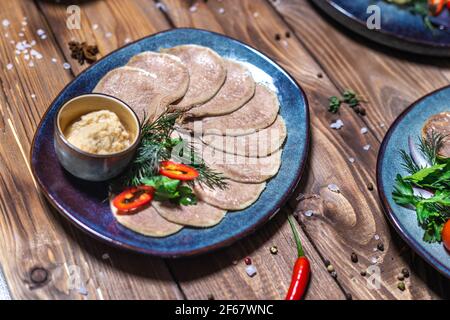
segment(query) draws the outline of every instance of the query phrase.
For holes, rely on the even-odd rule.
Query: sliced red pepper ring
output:
[[[445,0],[428,0],[428,3],[431,14],[437,16],[435,15],[439,15],[442,11],[447,1]]]
[[[139,186],[127,189],[118,195],[113,199],[113,204],[116,209],[119,210],[119,214],[125,214],[130,213],[146,205],[152,201],[153,197],[155,191],[153,187],[147,186]]]
[[[162,161],[160,167],[160,174],[169,178],[184,181],[188,181],[195,180],[199,175],[197,170],[189,166],[182,164],[177,163],[170,161]]]

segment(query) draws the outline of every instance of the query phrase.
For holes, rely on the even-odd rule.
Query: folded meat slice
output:
[[[277,151],[270,156],[258,158],[254,157],[247,157],[239,155],[226,153],[209,147],[206,147],[203,153],[203,158],[208,166],[215,171],[221,173],[227,178],[237,182],[246,183],[261,183],[268,180],[276,175],[280,169],[282,150]]]
[[[164,218],[174,223],[194,227],[211,227],[218,224],[226,216],[226,211],[212,206],[204,202],[200,201],[195,205],[185,206],[173,204],[169,202],[160,202],[154,201],[152,205],[156,208],[157,212]]]
[[[165,237],[177,233],[184,227],[181,225],[170,222],[159,215],[155,209],[151,206],[137,213],[130,215],[119,215],[117,209],[111,204],[110,206],[113,213],[118,222],[129,229],[146,236],[157,237]]]
[[[196,123],[189,122],[186,128],[198,132],[200,131],[205,134],[236,136],[249,134],[265,128],[273,124],[279,111],[279,102],[276,94],[265,86],[261,84],[257,84],[254,96],[251,100],[239,109],[232,113],[226,115],[214,117],[207,117],[202,120],[201,126]]]
[[[228,114],[233,112],[240,108],[252,98],[255,92],[255,82],[249,70],[245,66],[238,62],[228,59],[224,59],[225,66],[227,70],[227,76],[224,84],[217,94],[210,100],[204,104],[193,108],[189,112],[188,117],[195,117],[215,116]]]
[[[135,111],[141,122],[148,118],[152,119],[163,102],[164,97],[161,93],[155,77],[156,76],[141,69],[129,67],[126,66],[115,69],[106,74],[99,82],[93,91],[95,93],[101,93],[110,95],[122,100],[130,106]]]
[[[147,51],[134,56],[130,60],[127,65],[130,67],[139,68],[152,74],[158,87],[158,91],[163,97],[163,105],[164,107],[182,98],[186,93],[189,86],[190,79],[189,72],[186,66],[182,63],[181,59],[175,56],[167,54]]]
[[[199,199],[215,207],[227,210],[235,211],[242,210],[252,205],[259,197],[265,188],[267,183],[253,184],[240,183],[228,179],[228,187],[224,190],[216,188],[212,189],[202,185],[196,184],[194,188],[195,193]]]
[[[443,141],[443,145],[439,151],[439,156],[446,158],[450,158],[450,112],[443,112],[432,116],[429,118],[422,129],[422,135],[425,140],[433,134],[439,134],[445,137]]]
[[[188,110],[193,107],[204,103],[213,98],[225,82],[227,71],[223,59],[214,51],[206,47],[195,45],[183,45],[175,47],[161,50],[161,51],[179,57],[188,69],[190,76],[190,82],[189,87],[184,97],[172,107],[175,109],[184,110]]]
[[[275,122],[269,127],[251,134],[240,136],[228,136],[206,135],[201,138],[204,143],[214,148],[228,153],[240,155],[248,157],[265,157],[275,152],[281,148],[287,136],[287,132],[284,120],[281,116],[278,116]]]

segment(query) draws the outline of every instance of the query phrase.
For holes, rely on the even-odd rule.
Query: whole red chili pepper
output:
[[[305,255],[302,247],[299,235],[295,227],[292,216],[288,214],[288,220],[290,225],[293,232],[296,243],[298,252],[298,258],[295,264],[292,276],[291,284],[287,294],[285,300],[300,300],[304,294],[309,281],[310,271],[310,265],[309,261]]]

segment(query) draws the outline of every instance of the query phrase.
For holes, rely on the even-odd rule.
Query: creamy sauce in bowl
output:
[[[92,154],[103,155],[111,154],[120,152],[128,148],[132,144],[133,136],[130,134],[122,123],[120,119],[114,112],[106,110],[99,110],[84,115],[79,119],[74,122],[66,128],[65,135],[68,142],[81,150]]]

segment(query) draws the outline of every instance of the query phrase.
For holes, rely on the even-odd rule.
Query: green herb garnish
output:
[[[441,234],[444,224],[450,217],[450,159],[440,159],[438,153],[441,148],[446,137],[438,134],[432,133],[425,139],[420,139],[419,150],[432,166],[421,168],[415,164],[410,155],[404,150],[400,150],[403,161],[402,165],[409,174],[409,176],[404,177],[397,175],[393,193],[392,192],[393,199],[398,205],[415,208],[417,216],[418,223],[424,230],[424,241],[432,243],[435,242],[441,242]],[[420,188],[430,192],[430,197],[425,197],[415,194],[413,190],[414,187]]]

